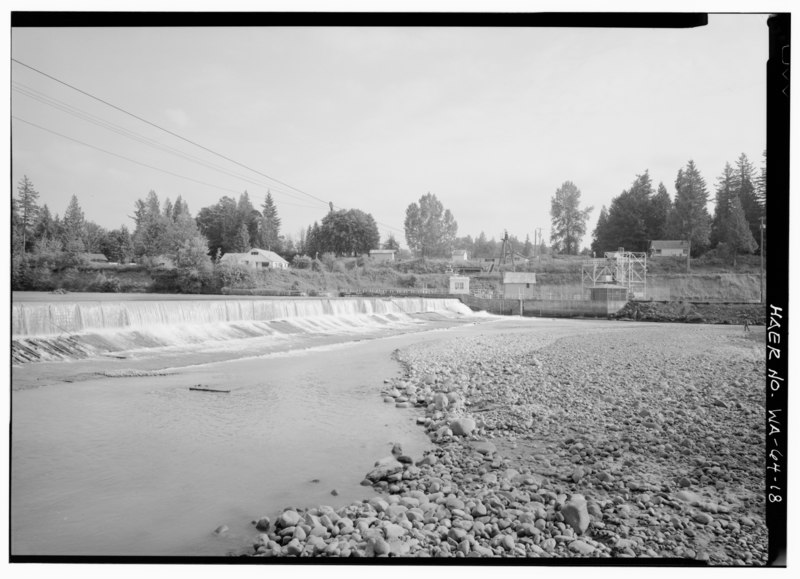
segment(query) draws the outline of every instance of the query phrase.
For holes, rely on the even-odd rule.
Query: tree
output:
[[[600,255],[614,244],[607,239],[609,233],[608,222],[608,212],[604,204],[601,208],[597,223],[593,233],[593,240],[591,245],[591,249],[594,254]]]
[[[101,253],[102,251],[103,242],[108,232],[101,226],[91,221],[85,222],[83,237],[83,241],[86,251],[92,253]]]
[[[51,245],[55,241],[60,248],[60,239],[58,239],[58,231],[55,222],[52,217],[48,207],[45,203],[41,208],[39,212],[38,218],[33,230],[33,236],[37,244]]]
[[[766,198],[767,160],[767,153],[765,149],[762,154],[762,164],[759,175],[756,181],[756,196],[763,215],[766,216]]]
[[[757,249],[758,245],[753,236],[746,219],[745,214],[738,196],[734,196],[730,204],[730,212],[725,224],[725,235],[724,240],[732,255],[734,268],[736,265],[736,257],[738,253],[751,253]]]
[[[219,252],[224,253],[235,252],[240,240],[240,230],[237,215],[237,201],[230,197],[224,195],[216,204],[201,209],[196,219],[199,230],[208,239],[209,255],[215,255]]]
[[[666,238],[669,214],[672,208],[672,201],[666,188],[663,183],[659,183],[657,193],[650,198],[650,205],[646,220],[649,241],[660,240]]]
[[[71,252],[80,252],[87,251],[86,245],[84,241],[85,225],[86,224],[84,214],[80,206],[76,195],[72,195],[71,199],[63,218],[63,240],[66,251]]]
[[[526,237],[522,252],[524,257],[529,258],[533,255],[534,250],[532,242],[531,242],[529,234],[526,234]]]
[[[550,239],[553,246],[567,254],[577,254],[581,240],[586,231],[586,221],[594,207],[580,209],[580,201],[581,191],[571,182],[566,180],[551,199],[551,220],[552,226]]]
[[[382,248],[388,250],[399,250],[399,244],[392,233],[390,233],[387,239],[383,244]]]
[[[278,215],[277,210],[269,190],[266,195],[261,214],[261,219],[259,223],[259,241],[262,248],[269,250],[279,250],[279,241],[281,221]]]
[[[380,237],[376,222],[372,216],[357,209],[331,211],[323,218],[316,241],[318,245],[317,251],[324,253],[329,252],[339,255],[356,255],[367,253],[372,249],[378,247]]]
[[[706,208],[708,197],[705,182],[691,159],[685,169],[679,169],[675,184],[676,192],[674,204],[669,220],[671,233],[678,239],[689,240],[692,254],[697,255],[701,254],[708,245],[711,226],[711,219]]]
[[[452,250],[452,245],[457,233],[457,223],[454,219],[449,209],[445,210],[442,204],[434,195],[428,193],[420,198],[419,203],[413,203],[408,206],[404,225],[406,241],[410,249],[423,258],[449,255]]]
[[[22,251],[26,253],[32,229],[37,217],[39,209],[37,202],[39,195],[31,182],[25,174],[18,185],[18,194],[16,208],[18,217],[17,222],[17,226],[20,231],[21,243]]]
[[[737,160],[733,187],[739,198],[753,237],[757,239],[760,237],[760,220],[764,215],[763,209],[758,199],[756,192],[756,186],[755,169],[743,152]]]
[[[124,224],[118,229],[112,230],[107,233],[101,245],[100,251],[107,257],[109,261],[117,263],[127,263],[134,257],[133,244],[130,233]]]
[[[738,198],[738,194],[735,190],[735,182],[736,178],[734,170],[729,163],[726,163],[722,173],[718,180],[716,191],[714,215],[712,220],[711,231],[709,239],[711,247],[715,247],[719,243],[724,241],[727,235],[726,231],[731,209],[731,202],[734,197]]]

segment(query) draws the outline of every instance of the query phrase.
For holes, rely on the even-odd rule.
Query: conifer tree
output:
[[[264,203],[262,207],[260,229],[260,242],[263,248],[273,251],[280,250],[280,232],[281,220],[278,215],[277,210],[269,190],[266,195]]]
[[[732,198],[739,196],[735,190],[735,174],[734,170],[729,163],[726,163],[722,173],[718,180],[716,191],[715,206],[710,237],[710,246],[717,247],[718,243],[725,240],[727,224],[730,215]]]
[[[18,220],[17,226],[20,230],[21,244],[23,253],[27,250],[32,231],[32,228],[36,221],[39,210],[37,203],[40,194],[35,189],[32,183],[25,174],[18,185],[18,193],[16,205]]]
[[[700,254],[708,245],[711,226],[711,219],[706,208],[708,197],[705,182],[695,164],[691,159],[685,168],[679,170],[675,183],[676,193],[673,207],[670,217],[670,228],[672,233],[677,239],[688,240],[691,246],[691,252],[695,255]]]

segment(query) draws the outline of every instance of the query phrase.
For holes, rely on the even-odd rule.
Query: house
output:
[[[469,283],[470,278],[466,276],[449,276],[449,294],[470,294]]]
[[[287,261],[272,251],[254,248],[245,253],[226,253],[220,259],[220,263],[241,264],[248,266],[255,269],[287,269],[289,265]]]
[[[396,250],[390,249],[377,249],[373,250],[370,250],[369,255],[372,260],[381,262],[388,261],[394,261],[395,259]]]
[[[464,262],[468,261],[468,254],[467,250],[456,250],[452,252],[451,261],[456,262]]]
[[[689,242],[681,240],[655,240],[650,242],[650,256],[653,257],[682,256],[684,257],[688,255],[689,251]]]
[[[503,278],[502,282],[503,288],[503,299],[532,299],[534,296],[534,286],[536,283],[536,276],[535,272],[503,272]]]

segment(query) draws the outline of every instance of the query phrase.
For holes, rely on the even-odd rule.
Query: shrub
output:
[[[417,283],[417,277],[412,274],[407,275],[398,276],[398,286],[405,288],[414,288]]]
[[[217,286],[221,288],[223,287],[236,288],[254,288],[256,284],[252,269],[242,264],[232,264],[222,263],[215,266],[213,272],[213,277]]]
[[[93,281],[88,288],[91,291],[114,293],[117,293],[121,291],[121,284],[119,279],[112,276],[108,277],[102,272],[96,275]]]
[[[306,255],[295,255],[292,261],[292,267],[299,269],[311,269],[314,261],[312,258]]]

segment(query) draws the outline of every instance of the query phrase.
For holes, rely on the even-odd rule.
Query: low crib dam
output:
[[[11,316],[12,344],[12,363],[83,358],[116,352],[142,350],[271,336],[277,340],[300,334],[363,334],[390,328],[418,324],[421,316],[451,318],[473,314],[469,308],[456,299],[400,298],[253,299],[143,299],[89,300],[84,299],[43,301],[13,301]]]

